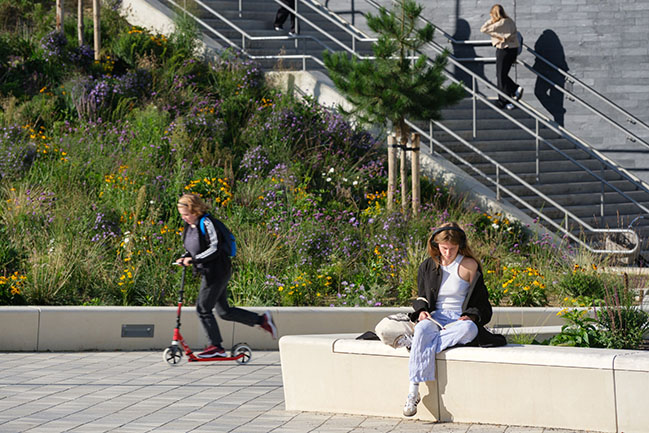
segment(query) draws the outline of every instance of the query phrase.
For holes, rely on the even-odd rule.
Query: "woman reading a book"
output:
[[[410,348],[409,369],[410,390],[403,410],[404,416],[414,416],[417,411],[417,405],[420,400],[419,383],[435,380],[435,360],[436,354],[450,347],[461,345],[497,346],[507,344],[503,336],[490,334],[483,326],[491,320],[492,309],[488,299],[488,292],[484,283],[480,264],[470,249],[465,232],[455,223],[446,223],[434,231],[428,241],[428,252],[430,256],[420,265],[418,273],[418,296],[413,302],[414,311],[409,315],[410,326],[402,323],[403,329],[413,329],[412,333],[406,331],[400,337],[390,342],[385,340],[386,334],[382,330],[385,326],[387,317],[377,327],[377,333],[383,341],[396,347],[405,346]]]

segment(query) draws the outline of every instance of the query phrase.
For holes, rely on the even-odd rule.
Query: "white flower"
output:
[[[358,185],[358,181],[354,181],[353,183],[353,187],[354,186]]]
[[[331,167],[328,172],[329,174],[334,173],[335,169],[334,171],[334,167]]]
[[[327,182],[331,182],[332,178],[331,180],[331,177],[327,177],[326,180]]]
[[[494,223],[493,222],[492,226],[494,229],[498,229],[499,227],[499,225]]]

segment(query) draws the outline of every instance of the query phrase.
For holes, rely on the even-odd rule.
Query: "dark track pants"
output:
[[[202,270],[201,284],[196,304],[196,310],[200,321],[203,327],[206,332],[211,345],[219,346],[222,341],[222,337],[212,309],[215,308],[220,318],[227,321],[233,321],[252,326],[262,323],[263,316],[243,309],[229,306],[227,286],[232,274],[232,268],[230,259],[221,261],[219,260],[217,265],[213,265],[206,269]]]

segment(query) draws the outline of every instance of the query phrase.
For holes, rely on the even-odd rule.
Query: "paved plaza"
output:
[[[570,432],[566,430],[489,425],[426,422],[402,419],[333,414],[285,411],[279,352],[254,352],[250,364],[240,366],[234,362],[190,363],[184,362],[177,367],[170,367],[163,361],[161,352],[141,352],[12,353],[0,353],[0,433],[21,432],[139,432],[365,432],[530,433]]]

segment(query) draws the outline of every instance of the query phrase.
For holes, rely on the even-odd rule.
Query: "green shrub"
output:
[[[584,271],[581,267],[576,266],[573,271],[566,274],[559,282],[559,286],[563,294],[576,298],[603,299],[604,295],[604,286],[602,281],[600,275]]]

